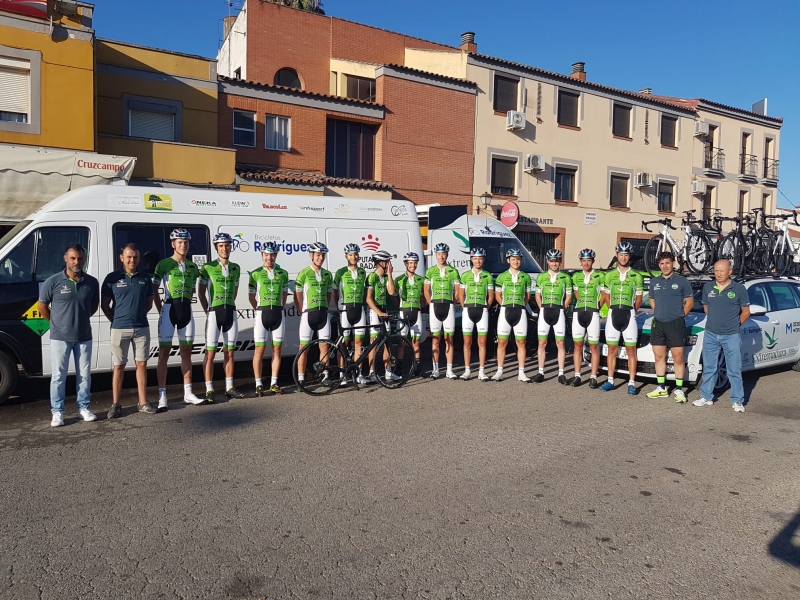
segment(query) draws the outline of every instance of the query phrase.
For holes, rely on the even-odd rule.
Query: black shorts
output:
[[[684,347],[687,341],[685,319],[681,318],[667,322],[657,321],[654,317],[651,329],[650,342],[651,346],[665,346],[669,348]]]

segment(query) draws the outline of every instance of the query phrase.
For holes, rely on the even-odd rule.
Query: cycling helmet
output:
[[[563,256],[562,252],[557,249],[552,249],[547,251],[546,256],[546,260],[550,261],[551,260],[561,260]]]
[[[624,242],[624,241],[617,244],[615,248],[615,252],[625,254],[632,254],[633,248],[632,244],[629,242]]]
[[[486,257],[486,251],[482,248],[478,247],[476,248],[471,248],[470,253],[471,257]]]
[[[522,253],[520,249],[518,248],[510,248],[506,253],[506,258],[517,257],[522,257]]]
[[[214,246],[221,243],[231,243],[232,245],[233,239],[229,234],[220,232],[215,235],[212,242]]]
[[[371,257],[374,263],[391,261],[393,257],[389,252],[381,250],[377,252],[373,253]]]
[[[319,252],[324,254],[328,254],[328,248],[324,243],[320,242],[312,242],[314,243],[308,244],[307,249],[309,253]]]
[[[186,229],[182,228],[177,228],[172,231],[170,235],[170,240],[176,240],[180,239],[191,240],[191,234]]]
[[[360,253],[360,248],[357,244],[353,243],[350,243],[345,245],[344,249],[344,253],[346,254],[355,253]]]
[[[419,255],[413,252],[409,252],[404,255],[403,260],[404,264],[405,262],[414,261],[419,262]]]
[[[579,253],[579,258],[580,260],[585,259],[594,259],[596,258],[596,254],[594,250],[587,248],[583,248]]]
[[[262,254],[273,254],[277,255],[279,252],[278,246],[275,242],[267,241],[262,244],[261,250]]]
[[[445,253],[449,253],[449,247],[447,244],[443,243],[439,243],[434,246],[434,253],[444,252]]]

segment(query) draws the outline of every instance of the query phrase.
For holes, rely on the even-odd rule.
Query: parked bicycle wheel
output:
[[[792,249],[786,239],[782,231],[774,231],[770,239],[768,254],[772,266],[771,273],[778,276],[786,274],[793,262]]]
[[[381,340],[376,349],[374,365],[376,377],[381,385],[389,389],[395,389],[405,384],[414,373],[416,368],[416,360],[413,347],[409,340],[397,334],[393,334]]]
[[[340,385],[340,372],[339,361],[342,354],[341,350],[328,340],[313,340],[302,348],[295,358],[292,370],[294,380],[299,389],[311,395],[319,396],[328,394]],[[301,357],[305,357],[305,365],[302,380],[299,376],[298,367]],[[327,349],[323,351],[320,344],[326,345]]]
[[[713,263],[713,252],[710,240],[704,231],[698,230],[690,233],[685,251],[686,263],[690,271],[696,274],[703,274],[711,270]]]
[[[660,274],[660,269],[658,265],[658,257],[665,247],[665,243],[663,235],[659,234],[650,239],[646,244],[643,258],[646,271],[653,276]]]
[[[719,259],[728,259],[731,263],[734,277],[742,277],[744,273],[744,263],[745,249],[736,231],[731,231],[725,237],[719,247]]]
[[[767,228],[760,228],[756,233],[753,239],[753,247],[750,259],[750,269],[755,275],[766,276],[772,274],[773,269],[772,258],[770,254],[770,242],[773,231]]]

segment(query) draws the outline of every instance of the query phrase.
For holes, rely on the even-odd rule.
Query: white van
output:
[[[173,254],[168,236],[174,228],[183,227],[191,232],[190,259],[199,264],[217,258],[209,241],[218,232],[228,232],[234,239],[232,259],[244,270],[236,302],[240,323],[236,358],[252,359],[254,312],[248,302],[247,273],[262,265],[260,249],[264,241],[277,241],[281,250],[277,263],[288,272],[292,280],[309,262],[307,244],[321,240],[331,249],[324,267],[333,272],[346,264],[343,247],[352,241],[360,245],[365,268],[372,252],[385,249],[398,257],[392,262],[397,275],[403,272],[402,256],[408,251],[424,254],[415,206],[409,201],[379,200],[163,188],[92,186],[69,192],[47,204],[0,239],[0,403],[9,397],[16,383],[20,366],[26,376],[50,376],[50,342],[48,323],[36,311],[40,284],[48,277],[64,268],[63,257],[65,246],[78,242],[87,249],[86,271],[101,282],[108,273],[119,268],[119,248],[133,241],[141,249],[141,270],[151,273],[158,261]],[[110,324],[100,310],[92,319],[94,333],[93,372],[110,371],[112,367],[109,343]],[[290,295],[284,313],[288,323],[284,345],[286,355],[293,355],[297,350],[299,318]],[[195,299],[196,337],[193,352],[194,363],[201,363],[204,350],[205,315]],[[150,314],[152,338],[149,366],[156,366],[158,349],[157,330],[158,316],[153,308]],[[174,345],[171,364],[179,364],[178,345]]]

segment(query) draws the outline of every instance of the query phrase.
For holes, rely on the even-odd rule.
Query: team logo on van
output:
[[[244,235],[242,233],[238,233],[233,236],[232,248],[232,252],[235,251],[240,250],[243,252],[248,252],[250,249],[250,244],[244,239]]]
[[[191,206],[198,208],[213,208],[217,206],[217,202],[213,201],[191,200]]]
[[[351,212],[349,206],[349,205],[343,203],[335,207],[333,212],[336,214],[348,214]]]
[[[299,206],[298,208],[303,211],[322,212],[324,212],[324,207],[318,206]]]
[[[767,340],[766,349],[773,349],[777,345],[778,341],[776,333],[776,328],[774,327],[771,335],[764,330],[764,334]]]
[[[452,231],[453,235],[460,241],[463,246],[457,249],[464,254],[469,254],[470,250],[469,239],[455,231]]]
[[[233,208],[250,208],[251,204],[249,200],[237,200],[234,199],[230,200],[230,207]]]
[[[286,210],[288,209],[287,205],[275,204],[268,204],[262,203],[262,209],[267,210]]]
[[[172,211],[173,209],[173,205],[172,196],[165,194],[146,194],[144,197],[145,208],[149,210]]]
[[[396,217],[399,216],[408,216],[408,210],[406,206],[398,206],[396,205],[391,207],[391,214]]]
[[[369,252],[373,252],[377,251],[380,247],[380,242],[378,237],[371,234],[369,234],[365,237],[362,237],[362,247]]]

